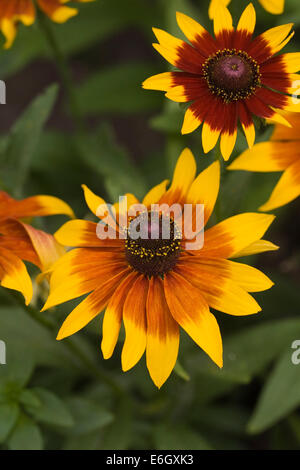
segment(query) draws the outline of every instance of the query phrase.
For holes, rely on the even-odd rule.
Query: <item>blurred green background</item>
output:
[[[224,341],[224,367],[221,372],[191,340],[182,332],[178,365],[165,385],[158,391],[149,378],[144,359],[132,370],[125,374],[121,371],[120,358],[123,335],[111,360],[104,361],[100,352],[101,316],[72,338],[59,343],[54,340],[60,324],[76,303],[71,302],[37,317],[35,310],[25,312],[20,295],[13,300],[7,291],[0,289],[0,339],[7,344],[7,365],[0,365],[0,449],[300,449],[300,365],[292,365],[292,342],[300,338],[299,199],[275,212],[277,217],[266,237],[281,247],[279,251],[249,258],[246,262],[262,269],[276,284],[271,290],[255,296],[262,308],[262,313],[251,317],[232,317],[216,312]],[[189,146],[196,157],[199,171],[212,162],[216,155],[203,155],[200,131],[186,137],[179,135],[184,112],[180,105],[167,101],[160,92],[142,91],[141,82],[150,75],[168,70],[168,65],[150,45],[153,41],[152,26],[160,27],[182,38],[175,21],[176,9],[190,15],[212,31],[212,25],[208,18],[208,0],[98,0],[93,3],[80,5],[80,14],[66,24],[50,26],[69,64],[75,92],[76,109],[85,121],[85,132],[79,132],[69,111],[68,96],[63,87],[52,51],[38,23],[29,28],[21,27],[12,50],[0,52],[0,78],[7,84],[7,105],[0,108],[0,187],[19,197],[37,194],[51,194],[62,198],[70,204],[79,218],[91,217],[84,202],[80,184],[84,183],[107,200],[115,202],[120,194],[132,192],[141,197],[153,185],[171,176],[175,162],[184,147]],[[280,175],[227,172],[223,167],[218,210],[218,220],[241,212],[254,211],[266,200]],[[271,16],[254,0],[258,18],[256,33],[283,23],[295,22],[296,35],[285,51],[300,51],[300,9],[298,0],[287,0],[284,15]],[[35,225],[53,233],[66,219],[58,216],[35,221]],[[239,15],[248,2],[232,0],[230,8],[236,24]],[[267,140],[272,130],[259,123],[258,140]],[[247,147],[245,139],[240,132],[234,158]],[[35,308],[42,306],[42,300],[36,297]]]

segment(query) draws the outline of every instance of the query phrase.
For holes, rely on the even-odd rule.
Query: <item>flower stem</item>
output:
[[[56,64],[68,99],[70,111],[72,115],[75,127],[77,133],[82,134],[85,129],[85,124],[78,104],[76,95],[70,70],[64,54],[61,49],[56,37],[49,19],[44,14],[38,10],[38,14],[39,26],[45,37],[55,59]]]

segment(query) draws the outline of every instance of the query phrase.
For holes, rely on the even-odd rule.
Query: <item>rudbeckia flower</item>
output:
[[[20,22],[27,26],[31,26],[35,21],[36,16],[35,3],[33,0],[0,0],[0,28],[6,39],[5,48],[10,48],[15,38],[17,30],[17,24]],[[65,5],[70,0],[37,0],[38,7],[53,21],[59,23],[63,23],[78,13],[77,9],[69,7]],[[89,2],[95,0],[75,0],[78,2]]]
[[[69,206],[59,199],[51,196],[36,196],[21,200],[15,200],[6,193],[2,191],[0,194],[0,286],[18,291],[23,294],[27,305],[30,303],[33,293],[32,283],[25,265],[23,261],[28,261],[39,267],[42,271],[46,271],[65,251],[63,247],[57,243],[53,236],[42,231],[36,229],[23,221],[36,216],[42,216],[58,214],[66,214],[73,217],[73,213]]]
[[[285,0],[258,0],[259,2],[265,10],[272,14],[278,15],[283,13]],[[211,0],[211,2],[209,8],[209,16],[211,20],[214,16],[221,3],[222,5],[228,6],[231,0]]]
[[[252,116],[271,119],[276,122],[290,124],[278,113],[276,109],[289,109],[294,112],[300,107],[293,106],[291,98],[293,83],[299,77],[293,73],[300,69],[300,53],[292,53],[280,55],[274,55],[283,48],[294,34],[290,32],[293,25],[289,24],[273,28],[253,39],[253,32],[255,27],[256,15],[253,5],[249,4],[244,11],[235,30],[232,25],[232,18],[228,9],[221,5],[214,16],[214,38],[198,23],[191,18],[181,13],[177,13],[177,23],[191,44],[186,43],[162,30],[153,28],[159,44],[153,45],[161,55],[180,71],[167,72],[150,77],[143,84],[143,88],[165,91],[167,98],[177,102],[192,102],[186,111],[181,134],[191,133],[203,123],[202,132],[203,149],[205,153],[214,148],[220,135],[221,153],[226,161],[230,156],[236,143],[238,121],[240,121],[246,136],[249,147],[253,145],[255,138],[255,131]]]
[[[300,138],[299,134],[300,124],[300,115],[292,113],[284,114],[294,127],[288,128],[279,124],[276,125],[270,141],[256,144],[253,148],[242,153],[228,168],[231,170],[243,170],[261,172],[276,172],[283,171],[283,174],[279,180],[267,202],[258,209],[264,211],[268,211],[273,210],[290,202],[300,195]]]
[[[230,260],[239,256],[277,249],[276,245],[261,239],[274,218],[270,214],[246,213],[229,218],[204,231],[204,247],[197,244],[192,249],[190,244],[194,237],[187,237],[179,227],[178,217],[170,217],[170,229],[167,237],[163,237],[161,228],[166,214],[164,206],[168,207],[174,204],[185,212],[188,207],[204,206],[204,215],[201,229],[207,223],[214,208],[219,189],[220,177],[220,162],[214,163],[196,177],[196,162],[191,152],[185,148],[177,162],[171,186],[166,179],[147,193],[142,202],[145,210],[138,215],[146,223],[146,237],[133,237],[136,220],[121,202],[114,206],[116,219],[124,221],[116,227],[125,237],[103,238],[96,235],[104,225],[109,230],[112,222],[102,219],[97,223],[84,220],[69,221],[59,229],[55,236],[59,243],[69,247],[75,247],[53,265],[50,280],[50,295],[43,309],[47,309],[83,295],[88,294],[66,318],[57,336],[58,341],[73,334],[85,326],[105,309],[103,321],[102,353],[105,359],[111,358],[117,342],[122,321],[125,328],[125,338],[121,358],[123,371],[127,371],[136,365],[146,351],[147,368],[154,383],[159,387],[165,382],[175,365],[178,353],[180,327],[208,354],[218,366],[222,368],[222,341],[219,327],[210,307],[232,315],[247,315],[259,312],[261,308],[248,292],[262,291],[271,287],[272,283],[263,273],[253,267]],[[83,185],[87,205],[95,215],[99,215],[99,207],[106,207],[106,202]],[[140,203],[133,194],[127,194],[128,208]],[[153,215],[158,216],[155,223],[152,219]],[[188,217],[185,223],[188,228],[189,222]]]

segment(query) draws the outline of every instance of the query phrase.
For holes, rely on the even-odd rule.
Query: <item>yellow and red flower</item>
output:
[[[295,92],[292,83],[300,77],[294,73],[300,70],[300,53],[275,54],[285,46],[293,35],[292,24],[275,27],[253,39],[253,34],[256,21],[256,14],[253,5],[249,4],[241,16],[236,31],[233,27],[231,14],[225,6],[220,5],[214,17],[214,38],[198,23],[191,18],[181,13],[177,13],[177,23],[191,44],[186,43],[162,30],[154,28],[154,33],[158,40],[158,44],[154,44],[155,49],[167,60],[180,71],[167,72],[150,77],[143,84],[143,88],[166,91],[166,97],[174,101],[191,103],[186,111],[181,134],[191,133],[203,123],[202,132],[203,149],[205,153],[214,148],[220,136],[221,153],[226,160],[230,157],[236,142],[238,121],[240,121],[246,136],[249,148],[255,143],[255,129],[252,116],[269,119],[289,126],[288,122],[276,110],[288,109],[292,111],[299,111],[300,106],[293,106],[291,95]]]
[[[65,251],[63,247],[57,243],[53,236],[35,228],[22,220],[37,216],[41,216],[59,214],[65,214],[73,217],[73,213],[69,206],[58,198],[47,196],[36,196],[21,200],[15,200],[6,193],[2,191],[0,194],[0,282],[1,286],[19,291],[23,294],[26,304],[30,303],[33,293],[32,283],[23,260],[32,263],[39,267],[42,271],[46,271]]]
[[[253,148],[245,151],[227,168],[231,170],[242,170],[260,172],[277,172],[282,171],[284,172],[274,189],[268,201],[259,208],[259,210],[266,211],[273,210],[290,202],[300,195],[300,138],[299,134],[300,122],[300,114],[286,113],[285,115],[292,125],[292,128],[287,128],[279,124],[276,125],[270,141],[256,144]]]
[[[31,25],[35,22],[36,14],[34,0],[0,0],[0,28],[6,39],[5,48],[10,48],[15,38],[17,30],[17,24],[20,22],[27,26]],[[37,0],[38,7],[53,21],[59,23],[63,23],[78,13],[77,9],[66,6],[65,4],[71,0]],[[89,2],[95,0],[75,0],[78,2]]]
[[[272,14],[278,15],[283,13],[284,9],[285,0],[258,0],[259,2],[265,10]],[[231,0],[211,0],[209,8],[209,16],[212,20],[215,14],[215,13],[220,6],[220,4],[222,4],[227,7],[229,4]]]
[[[115,205],[118,231],[127,237],[107,238],[97,238],[99,227],[103,227],[104,219],[97,223],[84,220],[69,221],[54,234],[59,243],[76,248],[70,251],[55,263],[50,272],[50,294],[43,310],[88,294],[68,316],[57,335],[59,340],[74,334],[85,326],[105,309],[103,324],[102,352],[105,359],[111,358],[118,339],[120,328],[123,321],[126,336],[122,352],[122,367],[125,372],[137,364],[146,350],[146,362],[152,380],[159,387],[165,382],[175,365],[178,353],[180,327],[184,329],[218,366],[222,368],[222,341],[219,327],[210,307],[232,315],[250,315],[262,310],[249,292],[262,291],[271,287],[272,283],[263,273],[253,267],[233,261],[228,259],[278,248],[274,244],[261,239],[275,217],[267,214],[246,213],[229,218],[206,230],[202,249],[191,249],[187,238],[175,236],[178,232],[178,220],[173,217],[168,238],[163,238],[159,230],[154,235],[155,225],[149,224],[149,215],[156,212],[162,222],[164,209],[155,209],[154,204],[171,206],[176,203],[184,212],[188,204],[195,208],[199,203],[204,205],[204,225],[209,220],[218,195],[220,179],[220,162],[214,163],[196,177],[196,162],[191,152],[186,148],[179,157],[171,185],[167,190],[168,180],[164,181],[149,191],[142,202],[145,208],[141,215],[147,220],[149,239],[133,238],[132,229],[134,221],[122,203]],[[92,212],[99,217],[99,206],[106,207],[105,201],[83,186],[86,202]],[[128,207],[139,202],[134,195],[127,193]],[[120,223],[121,217],[125,220],[125,229]],[[105,225],[109,231],[112,219]]]

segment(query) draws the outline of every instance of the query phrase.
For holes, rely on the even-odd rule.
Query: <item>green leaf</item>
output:
[[[181,378],[186,381],[188,381],[190,380],[190,376],[189,375],[181,364],[177,361],[174,368],[174,372]]]
[[[116,202],[118,198],[128,192],[132,192],[139,197],[144,196],[146,189],[144,179],[134,163],[130,159],[125,150],[116,144],[114,135],[109,125],[105,124],[100,127],[96,135],[89,138],[85,137],[77,140],[78,145],[83,161],[90,166],[90,168],[104,178],[104,182],[112,202]]]
[[[57,85],[51,85],[45,92],[37,97],[33,101],[18,120],[11,131],[3,161],[1,164],[2,176],[5,183],[10,189],[12,193],[16,196],[22,195],[22,190],[29,173],[32,159],[38,143],[41,132],[52,110],[57,95],[58,89]]]
[[[94,431],[99,430],[113,421],[113,415],[98,404],[84,398],[78,397],[71,397],[68,401],[69,408],[74,419],[75,423],[74,427],[69,431],[74,435],[78,435],[90,433]]]
[[[34,361],[33,356],[30,351],[24,351],[22,347],[18,344],[12,345],[10,342],[6,341],[7,347],[7,352],[6,365],[0,365],[0,385],[5,387],[8,383],[10,390],[18,390],[24,387],[28,382],[32,376],[35,365]],[[3,334],[4,339],[6,339],[3,331],[1,328],[1,334]],[[9,391],[7,388],[7,392],[9,395]],[[1,327],[1,320],[0,322],[0,329]]]
[[[181,108],[177,103],[168,103],[168,106],[165,106],[165,109],[163,113],[154,117],[150,120],[150,124],[153,129],[162,132],[169,134],[174,134],[178,135],[182,126],[184,116],[184,112]]]
[[[108,450],[112,449],[119,450],[125,450],[129,448],[132,436],[133,431],[132,426],[132,408],[131,403],[126,396],[120,403],[116,412],[117,419],[112,422],[105,430],[101,446],[101,450]]]
[[[142,89],[141,84],[147,77],[156,73],[156,69],[152,66],[146,63],[136,63],[132,63],[118,64],[97,72],[92,75],[83,83],[78,86],[77,93],[79,105],[82,112],[90,114],[107,113],[129,114],[144,111],[150,111],[159,107],[162,101],[161,95],[150,93]]]
[[[251,433],[258,433],[264,431],[282,419],[298,407],[300,403],[300,365],[294,365],[291,358],[293,351],[290,344],[288,349],[284,353],[274,368],[264,386],[253,414],[248,425],[248,431]],[[295,330],[294,339],[297,337],[297,333]],[[298,332],[298,339],[300,335]]]
[[[300,337],[300,320],[291,318],[284,320],[268,321],[258,325],[252,326],[230,336],[224,340],[224,365],[221,371],[203,354],[200,358],[198,352],[190,361],[188,369],[198,370],[202,373],[205,372],[226,380],[233,381],[240,383],[249,383],[253,376],[257,375],[273,360],[280,355],[285,348],[289,348],[293,340],[296,336]]]
[[[15,424],[18,418],[19,414],[19,408],[17,404],[15,403],[9,403],[1,404],[0,402],[0,443],[2,443],[6,440],[8,436]]]
[[[32,390],[26,389],[24,390],[22,390],[19,397],[19,403],[20,403],[26,408],[30,408],[32,407],[37,408],[41,406],[41,402],[38,397]]]
[[[209,450],[212,448],[207,441],[197,432],[184,425],[177,425],[168,423],[160,425],[156,428],[154,435],[155,444],[155,448],[159,450]]]
[[[7,366],[0,366],[0,383],[2,375],[10,374],[11,378],[20,376],[22,384],[27,383],[33,369],[33,364],[28,361],[33,357],[37,365],[48,365],[54,366],[62,370],[71,372],[75,374],[82,370],[82,364],[78,359],[66,346],[63,342],[56,341],[54,333],[47,330],[27,315],[22,308],[12,307],[4,307],[0,309],[0,326],[1,336],[7,345]],[[91,360],[95,360],[90,349],[83,339],[79,337],[72,340],[80,347],[82,347]],[[16,356],[16,360],[10,360],[10,354]]]
[[[30,418],[23,414],[19,418],[15,427],[8,441],[8,446],[10,450],[43,450],[43,439],[39,428]]]
[[[69,427],[74,424],[72,416],[69,410],[62,400],[50,391],[40,388],[35,388],[30,391],[38,398],[40,405],[39,407],[27,405],[26,409],[34,418],[37,421],[57,426]]]

